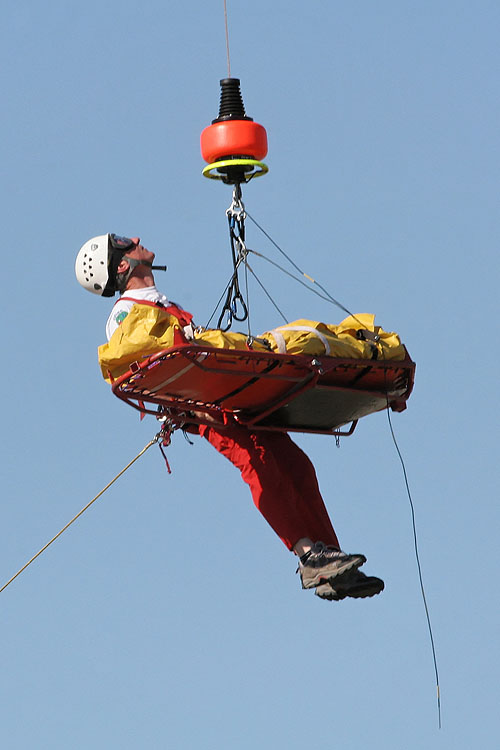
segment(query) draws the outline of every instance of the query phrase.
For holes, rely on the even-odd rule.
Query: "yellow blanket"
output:
[[[360,314],[355,316],[349,316],[338,325],[333,325],[302,319],[264,333],[252,342],[252,349],[259,351],[271,351],[293,354],[307,354],[340,357],[373,359],[374,348],[378,349],[380,359],[403,360],[407,354],[397,334],[386,332],[374,323],[375,316],[370,314]],[[103,377],[110,383],[110,375],[114,379],[125,373],[133,362],[140,361],[154,353],[174,346],[174,330],[180,327],[177,319],[160,308],[136,304],[114,333],[109,342],[99,347],[98,356]],[[247,349],[247,335],[242,333],[223,332],[217,329],[199,329],[195,331],[193,343],[205,346],[229,349]],[[361,330],[364,338],[357,338]],[[268,341],[268,347],[262,340]]]

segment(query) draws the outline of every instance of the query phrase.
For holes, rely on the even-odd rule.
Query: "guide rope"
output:
[[[160,443],[168,439],[163,426],[162,428],[146,446],[85,506],[48,542],[27,562],[0,588],[0,594],[22,573],[54,542],[87,510],[91,507],[92,504],[104,494],[138,459],[144,455],[149,448],[156,443]]]
[[[415,558],[416,562],[421,595],[427,623],[435,676],[437,699],[438,729],[442,728],[441,716],[440,685],[436,651],[429,609],[428,607],[424,584],[417,537],[416,518],[415,509],[409,483],[405,462],[396,437],[392,422],[390,411],[387,384],[386,391],[387,407],[386,411],[391,438],[401,465],[406,491],[410,506]],[[383,349],[381,346],[379,348],[383,359],[385,360]]]

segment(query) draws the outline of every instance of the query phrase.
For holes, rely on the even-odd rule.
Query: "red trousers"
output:
[[[290,551],[299,539],[306,538],[339,547],[338,540],[330,520],[320,492],[314,468],[308,457],[285,433],[261,431],[252,432],[245,427],[235,426],[219,431],[207,426],[200,426],[199,433],[239,469],[243,480],[249,485],[255,505]]]

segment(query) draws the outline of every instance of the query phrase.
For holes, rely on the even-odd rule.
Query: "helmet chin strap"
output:
[[[134,269],[140,265],[144,265],[154,270],[159,270],[166,271],[168,266],[162,265],[154,265],[148,261],[140,261],[123,254],[122,259],[128,260],[129,267],[127,271],[123,273],[116,273],[115,278],[115,286],[116,290],[123,294],[129,279]]]
[[[140,265],[145,265],[153,270],[157,270],[166,271],[168,266],[164,265],[153,265],[151,262],[143,260],[139,260],[129,257],[131,256],[124,255],[123,258],[127,260],[130,266],[131,270]]]

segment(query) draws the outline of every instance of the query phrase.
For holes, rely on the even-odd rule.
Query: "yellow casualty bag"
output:
[[[407,354],[397,334],[385,332],[381,327],[374,324],[375,315],[364,313],[348,317],[338,325],[334,325],[301,319],[262,334],[271,344],[272,350],[280,353],[322,355],[337,357],[373,359],[375,354],[381,359],[403,360]]]
[[[375,350],[379,351],[379,358],[401,360],[405,358],[406,352],[397,334],[384,332],[382,328],[374,325],[374,315],[361,314],[349,317],[336,326],[302,319],[267,332],[252,342],[251,349],[259,351],[274,351],[280,353],[322,355],[338,357],[374,359]],[[163,308],[145,304],[134,304],[130,312],[113,334],[109,342],[98,347],[98,357],[103,377],[109,382],[111,378],[116,379],[130,369],[130,365],[160,351],[174,346],[174,331],[183,329],[178,318]],[[217,348],[245,350],[249,347],[247,334],[226,332],[216,329],[197,330],[194,334],[193,344]]]
[[[138,303],[134,304],[127,316],[115,331],[108,343],[98,346],[98,358],[103,376],[110,383],[110,375],[114,380],[129,370],[131,364],[142,360],[155,353],[174,346],[174,330],[184,331],[177,317],[163,307]],[[240,333],[225,333],[217,329],[208,329],[196,334],[193,343],[217,348],[234,349],[247,349],[247,335]],[[269,350],[266,346],[255,341],[252,345],[253,350]]]
[[[103,377],[110,382],[109,373],[114,379],[125,373],[133,362],[140,361],[154,353],[173,346],[175,328],[180,329],[180,325],[177,317],[161,308],[147,305],[134,304],[127,316],[114,332],[108,343],[98,346],[98,357]]]

